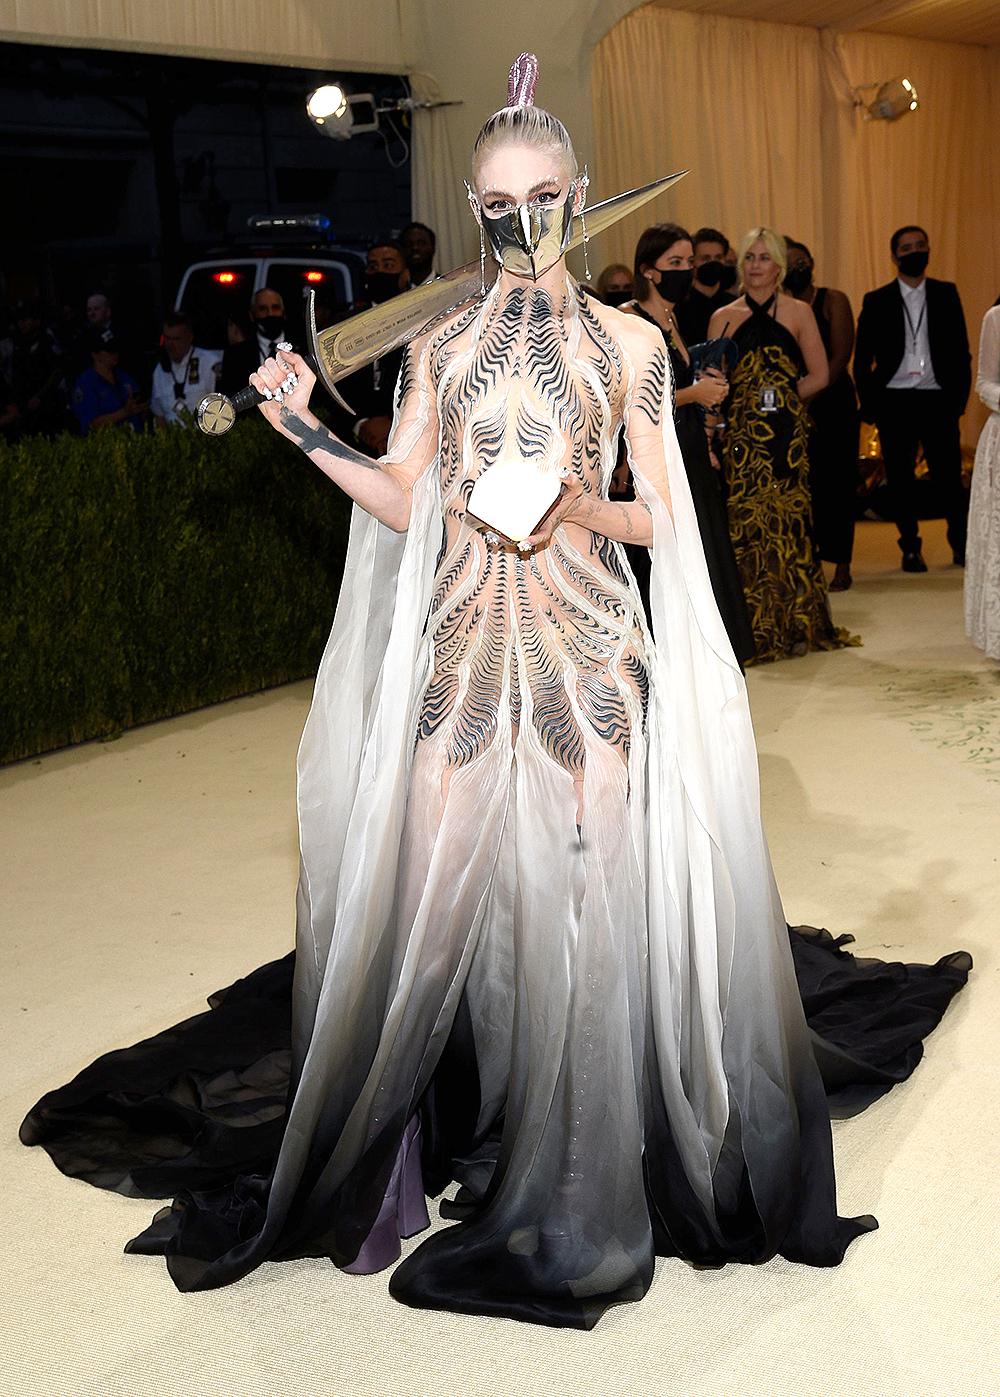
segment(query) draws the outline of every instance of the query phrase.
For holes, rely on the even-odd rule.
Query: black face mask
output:
[[[784,278],[783,285],[792,295],[799,295],[807,289],[812,280],[812,268],[805,266],[796,266],[787,271]]]
[[[912,251],[898,258],[899,271],[908,276],[922,276],[928,264],[929,253],[925,251]]]
[[[612,290],[605,293],[604,300],[605,304],[613,307],[617,307],[625,303],[633,298],[633,292],[627,288],[623,290]]]
[[[368,299],[374,303],[382,303],[400,293],[399,274],[393,272],[375,271],[366,273],[365,283]]]
[[[676,305],[685,296],[693,281],[693,270],[675,270],[659,271],[659,283],[653,283],[662,300]]]
[[[721,274],[719,280],[719,288],[725,292],[735,284],[737,274],[736,267],[725,263],[721,264]]]
[[[714,288],[722,283],[724,273],[726,269],[724,264],[717,260],[711,260],[701,265],[696,271],[696,277],[701,285]]]
[[[275,315],[269,315],[256,319],[256,328],[265,339],[277,341],[283,337],[286,322],[283,316]]]

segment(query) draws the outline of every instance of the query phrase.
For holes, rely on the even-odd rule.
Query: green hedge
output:
[[[10,761],[313,674],[331,625],[347,541],[350,507],[346,496],[258,417],[242,421],[225,438],[208,439],[193,429],[141,434],[110,428],[88,437],[30,438],[0,451],[0,761]]]

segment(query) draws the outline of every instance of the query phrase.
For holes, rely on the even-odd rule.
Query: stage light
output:
[[[423,97],[406,96],[385,102],[377,102],[372,93],[347,93],[339,83],[324,84],[310,93],[305,104],[307,115],[321,133],[334,139],[347,140],[356,135],[380,132],[380,118],[395,113],[410,113],[459,103],[438,100],[436,83],[427,78]]]
[[[917,109],[920,103],[915,87],[908,78],[903,77],[857,89],[855,93],[856,104],[865,108],[866,119],[894,121]],[[861,94],[875,93],[873,99]]]
[[[326,84],[316,89],[307,97],[306,110],[311,119],[319,125],[323,124],[328,118],[344,116],[348,108],[348,101],[343,89],[339,84]]]

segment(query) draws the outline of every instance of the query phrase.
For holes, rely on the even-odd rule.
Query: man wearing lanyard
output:
[[[894,281],[865,296],[858,324],[854,366],[863,419],[877,424],[905,571],[927,571],[921,550],[914,475],[918,448],[922,446],[930,475],[940,497],[947,521],[947,535],[955,564],[964,565],[968,496],[962,485],[959,423],[971,388],[971,359],[962,305],[955,284],[925,277],[930,245],[925,229],[908,225],[894,232],[889,247],[899,275]]]
[[[151,409],[157,428],[183,425],[190,421],[198,402],[207,394],[214,391],[221,366],[221,352],[195,348],[192,321],[182,312],[172,311],[165,316],[162,340],[163,353],[152,375]]]

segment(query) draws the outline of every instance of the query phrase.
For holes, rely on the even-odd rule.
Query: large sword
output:
[[[340,380],[401,346],[465,304],[476,301],[483,295],[481,262],[475,261],[361,312],[336,325],[317,332],[315,321],[315,292],[310,288],[307,304],[308,363],[331,396],[349,412],[353,412],[336,386]],[[571,249],[603,231],[627,215],[633,213],[688,173],[685,169],[598,203],[574,219],[575,227],[567,248]],[[195,416],[200,429],[210,435],[220,435],[230,429],[237,415],[265,399],[250,385],[231,396],[212,392],[198,403]]]

